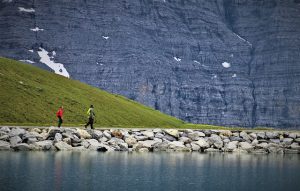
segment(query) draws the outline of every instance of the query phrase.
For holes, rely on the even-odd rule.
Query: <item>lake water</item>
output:
[[[213,191],[214,190],[242,191],[251,190],[283,190],[287,191],[294,190],[300,190],[300,155],[264,155],[230,154],[172,153],[128,153],[68,152],[0,152],[0,191],[13,190],[31,191],[38,190],[108,190],[112,191],[119,190],[126,190],[130,191],[139,190],[162,190],[166,191],[173,190],[182,190],[186,191],[197,190]]]

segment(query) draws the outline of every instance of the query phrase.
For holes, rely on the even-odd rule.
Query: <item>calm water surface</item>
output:
[[[171,153],[107,153],[85,152],[0,152],[0,191],[13,190],[21,190],[25,191],[42,190],[108,190],[112,191],[119,190],[144,190],[148,191],[153,190],[182,190],[186,191],[195,190],[203,190],[207,191],[220,190],[236,191],[241,190],[283,190],[287,191],[292,190],[299,190],[300,186],[300,155],[263,155],[231,154]]]

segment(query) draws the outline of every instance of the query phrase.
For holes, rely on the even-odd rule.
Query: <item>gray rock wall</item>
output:
[[[171,152],[224,152],[247,153],[257,153],[266,154],[270,153],[285,154],[300,154],[300,132],[268,131],[240,131],[218,130],[196,130],[156,129],[139,130],[137,129],[115,129],[89,130],[69,128],[57,128],[53,127],[47,128],[30,128],[25,130],[17,127],[0,127],[0,150],[12,150],[16,151],[23,150],[41,151],[39,150],[64,151],[123,151],[130,152],[134,151],[141,152],[158,152],[162,151]]]
[[[300,124],[300,43],[299,39],[300,29],[300,2],[296,0],[261,0],[218,0],[214,1],[200,0],[112,0],[108,1],[100,0],[63,0],[31,0],[14,0],[10,2],[0,2],[0,55],[20,60],[32,60],[32,64],[50,70],[45,64],[41,63],[38,53],[40,47],[46,50],[55,62],[62,63],[73,78],[114,93],[121,94],[166,113],[189,122],[233,126],[245,126],[249,127],[264,126],[298,128]],[[20,8],[34,9],[34,12],[20,11]],[[37,27],[40,31],[31,31]]]

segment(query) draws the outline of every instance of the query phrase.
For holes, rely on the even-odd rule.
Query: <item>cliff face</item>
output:
[[[81,0],[31,0],[0,2],[0,55],[29,62],[40,67],[64,74],[65,70],[74,78],[113,93],[121,94],[166,113],[190,122],[234,126],[258,126],[297,127],[300,123],[300,0],[217,0],[213,1],[201,0],[91,0],[87,1]],[[52,64],[45,65],[45,58],[41,61],[42,51],[47,51]],[[55,68],[59,62],[64,66]]]

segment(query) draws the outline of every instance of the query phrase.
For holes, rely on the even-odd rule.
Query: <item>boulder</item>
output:
[[[92,132],[90,133],[92,137],[92,139],[97,139],[97,140],[101,138],[102,136],[103,138],[103,133],[99,130],[92,130],[94,131],[90,131]]]
[[[241,142],[239,143],[240,149],[247,151],[252,151],[253,150],[253,146],[251,144],[247,142]]]
[[[70,138],[64,138],[62,141],[70,145],[72,144],[72,139]]]
[[[205,137],[205,134],[203,132],[195,131],[190,133],[189,134],[188,132],[187,137],[194,141],[196,141],[200,139],[200,137]]]
[[[179,131],[175,129],[164,129],[164,132],[173,137],[178,138],[179,136]]]
[[[164,136],[162,133],[156,133],[154,137],[157,138],[158,138],[162,139]]]
[[[135,136],[135,139],[138,141],[143,141],[148,140],[148,137],[147,137],[143,135],[138,135],[140,136]]]
[[[264,149],[268,148],[269,144],[268,146],[268,143],[259,143],[261,144],[256,144],[255,146],[256,148],[260,148]]]
[[[199,145],[194,143],[193,141],[190,145],[193,152],[194,151],[199,151],[200,150],[200,146]]]
[[[106,130],[103,132],[103,134],[107,139],[111,139],[112,136],[111,135],[110,131]]]
[[[34,132],[26,132],[22,137],[23,141],[26,142],[27,142],[27,139],[32,138],[37,138],[39,140],[43,140],[43,138],[39,133],[32,131]]]
[[[63,131],[63,129],[62,128],[54,127],[50,127],[48,131],[48,139],[49,137],[53,137],[58,133],[62,133]]]
[[[300,134],[298,133],[289,133],[288,136],[289,138],[296,139],[298,137],[300,137]]]
[[[57,142],[62,141],[63,136],[61,135],[63,134],[57,133],[56,133],[54,138],[54,142]]]
[[[168,145],[168,150],[177,151],[187,151],[187,152],[191,151],[191,149],[186,147],[185,146],[183,143],[184,142],[176,141],[172,141],[174,142],[170,142]]]
[[[220,133],[220,135],[227,137],[228,137],[232,136],[232,132],[229,130],[221,130]]]
[[[146,131],[140,132],[149,139],[153,139],[154,137],[154,133],[150,130]]]
[[[28,144],[24,143],[19,143],[21,144],[17,144],[11,147],[16,151],[27,151],[31,150],[31,148]]]
[[[10,138],[8,134],[0,136],[0,140],[5,141],[9,141],[9,137]]]
[[[178,140],[174,137],[168,134],[164,135],[163,139],[162,137],[163,140],[171,141],[175,141]]]
[[[11,131],[9,127],[5,126],[3,127],[1,127],[0,131],[7,133],[9,133]]]
[[[265,132],[258,132],[257,135],[257,139],[265,139],[266,135]]]
[[[240,132],[240,138],[241,136],[243,140],[247,142],[250,142],[250,137],[245,131],[241,131],[243,132]]]
[[[290,145],[291,149],[298,150],[300,150],[300,146],[299,143],[293,143]]]
[[[78,128],[76,128],[77,133],[79,134],[80,138],[87,139],[91,139],[92,137],[86,130]]]
[[[282,142],[283,142],[284,145],[291,145],[293,141],[293,139],[291,138],[284,138]]]
[[[0,151],[5,150],[10,150],[10,143],[5,141],[0,140]]]
[[[209,144],[204,138],[202,138],[200,139],[194,143],[200,146],[200,148],[209,148],[210,145]]]
[[[102,143],[100,143],[95,139],[87,139],[89,140],[84,140],[83,142],[83,146],[88,149],[91,150],[99,151],[104,152],[108,151],[112,151],[115,150],[111,147]]]
[[[243,142],[244,141],[241,137],[237,136],[233,136],[229,137],[230,141],[236,141]]]
[[[186,144],[187,143],[191,143],[191,139],[187,137],[180,137],[179,140],[180,141]]]
[[[32,144],[38,141],[39,140],[35,137],[31,138],[28,138],[26,142],[28,144]]]
[[[157,152],[162,151],[167,151],[169,142],[165,141],[165,142],[155,144],[154,146],[153,144],[153,151]]]
[[[280,143],[280,139],[270,139],[270,142],[273,143],[279,144]]]
[[[49,140],[45,140],[43,141],[36,142],[33,144],[37,146],[42,150],[50,150],[53,145],[53,141]]]
[[[22,139],[18,136],[14,136],[9,139],[11,146],[14,146],[20,143],[22,143]]]
[[[224,150],[226,152],[231,152],[235,149],[236,149],[239,142],[237,141],[233,141],[231,142],[230,142],[226,144],[225,143]]]
[[[294,140],[295,142],[300,143],[300,138],[298,138]]]
[[[38,128],[34,128],[30,130],[32,131],[30,132],[35,132],[40,134],[41,132],[42,134],[42,130]]]
[[[275,139],[279,138],[279,133],[278,132],[268,131],[266,133],[266,137],[270,139]]]
[[[229,141],[231,140],[227,138],[226,137],[223,141],[224,144],[231,142]]]
[[[255,146],[260,143],[259,142],[257,139],[254,139],[251,143],[252,146]]]
[[[98,138],[99,142],[103,143],[108,141],[109,139],[104,136],[102,137],[99,139]]]
[[[21,137],[27,132],[23,129],[18,128],[14,128],[10,130],[12,131],[9,132],[9,136],[12,137],[18,136]]]
[[[54,146],[58,149],[56,150],[63,151],[72,150],[72,146],[66,143],[67,142],[60,141],[54,144]]]
[[[141,145],[141,147],[149,148],[152,148],[155,144],[162,143],[162,140],[161,139],[157,139],[155,140],[151,140],[141,141],[137,143]]]
[[[113,130],[111,133],[112,136],[117,138],[122,139],[123,137],[123,135],[121,131],[119,130]]]
[[[250,133],[249,135],[251,140],[253,140],[257,139],[257,134],[255,133]]]
[[[211,137],[207,138],[209,139],[207,140],[210,145],[214,145],[215,147],[220,149],[221,148],[223,147],[223,142],[220,136],[213,134],[212,133]]]

